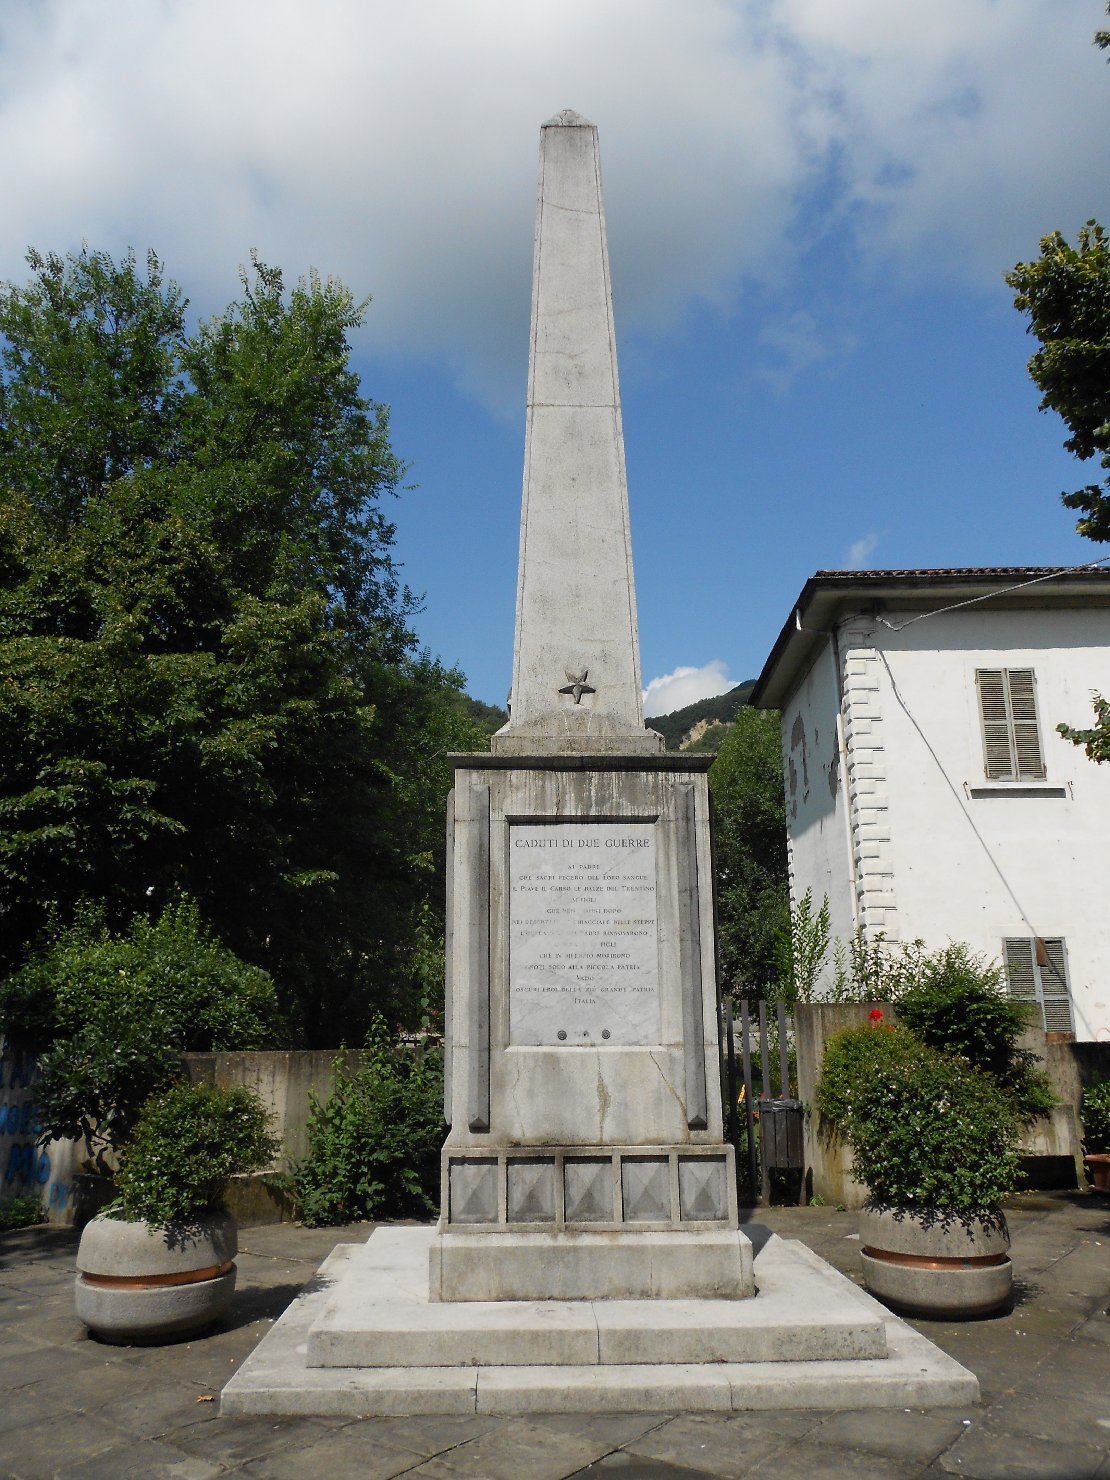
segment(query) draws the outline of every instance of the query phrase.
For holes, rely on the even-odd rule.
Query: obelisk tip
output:
[[[593,128],[595,125],[572,109],[564,109],[545,122],[544,127],[574,127]]]

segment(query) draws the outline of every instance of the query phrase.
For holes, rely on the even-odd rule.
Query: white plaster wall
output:
[[[996,958],[1006,935],[1064,937],[1078,1039],[1110,1038],[1110,912],[1107,908],[1106,841],[1110,833],[1110,765],[1098,766],[1054,732],[1059,720],[1082,726],[1091,722],[1091,690],[1110,692],[1110,612],[1099,610],[1008,611],[972,610],[932,615],[899,631],[854,620],[852,644],[842,655],[846,666],[869,651],[877,675],[889,813],[892,910],[901,940],[924,939],[931,947],[960,939]],[[1036,674],[1038,712],[1047,776],[1043,783],[1020,783],[1035,796],[1014,796],[1014,785],[985,780],[975,669],[1030,666]],[[803,805],[795,825],[794,854],[799,883],[830,868],[835,855],[847,874],[847,853],[834,855],[811,808]],[[835,699],[816,668],[799,691],[792,709],[824,734],[835,715]],[[986,787],[996,794],[972,799],[970,789]],[[913,613],[899,613],[889,620],[904,624]],[[783,718],[787,745],[791,720]],[[1047,794],[1063,787],[1064,798]]]
[[[811,890],[815,909],[828,896],[833,937],[848,940],[855,928],[845,777],[838,729],[839,691],[832,646],[826,644],[783,711],[781,720],[792,905]],[[832,954],[822,977],[831,979]]]

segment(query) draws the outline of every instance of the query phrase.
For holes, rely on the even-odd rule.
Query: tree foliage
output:
[[[1102,227],[1092,219],[1079,233],[1074,247],[1057,231],[1041,239],[1039,259],[1017,264],[1005,279],[1015,291],[1015,306],[1029,317],[1029,330],[1042,344],[1029,360],[1029,373],[1042,394],[1041,407],[1059,413],[1071,433],[1063,445],[1083,461],[1098,456],[1102,468],[1110,468],[1110,244]],[[1081,511],[1077,531],[1096,541],[1110,540],[1110,480],[1061,495],[1066,506]]]
[[[37,1113],[44,1136],[81,1136],[88,1157],[100,1167],[111,1165],[105,1156],[125,1144],[144,1102],[178,1077],[183,1052],[285,1047],[289,1035],[279,1012],[272,980],[265,972],[236,958],[201,921],[195,902],[184,900],[168,906],[156,921],[137,914],[124,932],[112,933],[105,925],[103,911],[84,905],[73,923],[56,931],[21,969],[0,983],[0,1016],[10,1033],[45,1051],[40,1058],[36,1094]]]
[[[1005,280],[1015,291],[1015,305],[1029,316],[1029,330],[1043,346],[1029,359],[1029,373],[1042,393],[1041,409],[1052,409],[1062,417],[1071,434],[1063,445],[1083,461],[1097,456],[1103,469],[1110,469],[1110,243],[1102,226],[1092,219],[1079,233],[1074,247],[1057,231],[1042,239],[1039,259],[1017,265]],[[1065,505],[1082,513],[1076,527],[1079,533],[1099,542],[1110,541],[1110,476],[1062,496]],[[1057,732],[1086,750],[1087,757],[1099,763],[1110,758],[1110,712],[1104,697],[1094,695],[1095,725],[1086,730],[1059,723]],[[1110,32],[1097,33],[1096,44],[1110,46]]]
[[[723,980],[728,991],[761,992],[773,978],[776,935],[788,911],[785,803],[778,713],[743,707],[737,711],[734,727],[724,742],[708,775],[714,810],[720,940]]]
[[[461,679],[418,651],[410,624],[417,605],[398,577],[383,501],[397,492],[404,470],[390,447],[387,409],[362,397],[347,341],[365,313],[342,284],[311,277],[288,290],[280,271],[257,261],[241,274],[242,296],[222,314],[189,333],[182,296],[151,253],[144,266],[87,249],[69,258],[30,253],[30,284],[0,288],[0,724],[0,973],[18,968],[51,915],[64,924],[86,899],[101,901],[110,927],[188,893],[231,951],[271,973],[302,1041],[328,1044],[363,1033],[374,1006],[402,1015],[410,989],[412,924],[440,878],[447,749],[482,749],[484,740],[457,703]]]

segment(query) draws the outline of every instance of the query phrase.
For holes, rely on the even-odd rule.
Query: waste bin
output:
[[[759,1100],[760,1122],[760,1152],[764,1168],[782,1171],[796,1171],[804,1168],[803,1133],[803,1106],[801,1100],[790,1098],[777,1098]]]

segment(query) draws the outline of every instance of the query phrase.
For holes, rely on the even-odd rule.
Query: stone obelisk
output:
[[[456,782],[448,807],[447,1039],[442,1212],[435,1229],[380,1226],[364,1246],[341,1245],[224,1391],[224,1413],[329,1415],[639,1413],[756,1408],[962,1405],[977,1398],[976,1380],[905,1327],[888,1347],[888,1317],[799,1245],[771,1237],[759,1254],[760,1293],[755,1295],[752,1246],[738,1226],[733,1155],[722,1139],[706,755],[665,754],[643,727],[612,315],[594,127],[566,112],[543,127],[513,713],[490,753],[452,756]]]
[[[536,226],[515,649],[509,723],[493,741],[494,753],[645,753],[662,750],[662,738],[645,730],[612,299],[596,127],[568,109],[542,129]]]
[[[442,1215],[430,1252],[429,1291],[432,1301],[735,1297],[753,1292],[751,1247],[738,1228],[733,1155],[722,1136],[707,757],[664,754],[660,737],[644,727],[615,340],[596,128],[567,111],[542,129],[514,667],[510,717],[486,754],[452,756],[456,783],[448,806],[447,1118],[452,1127],[444,1150]]]

